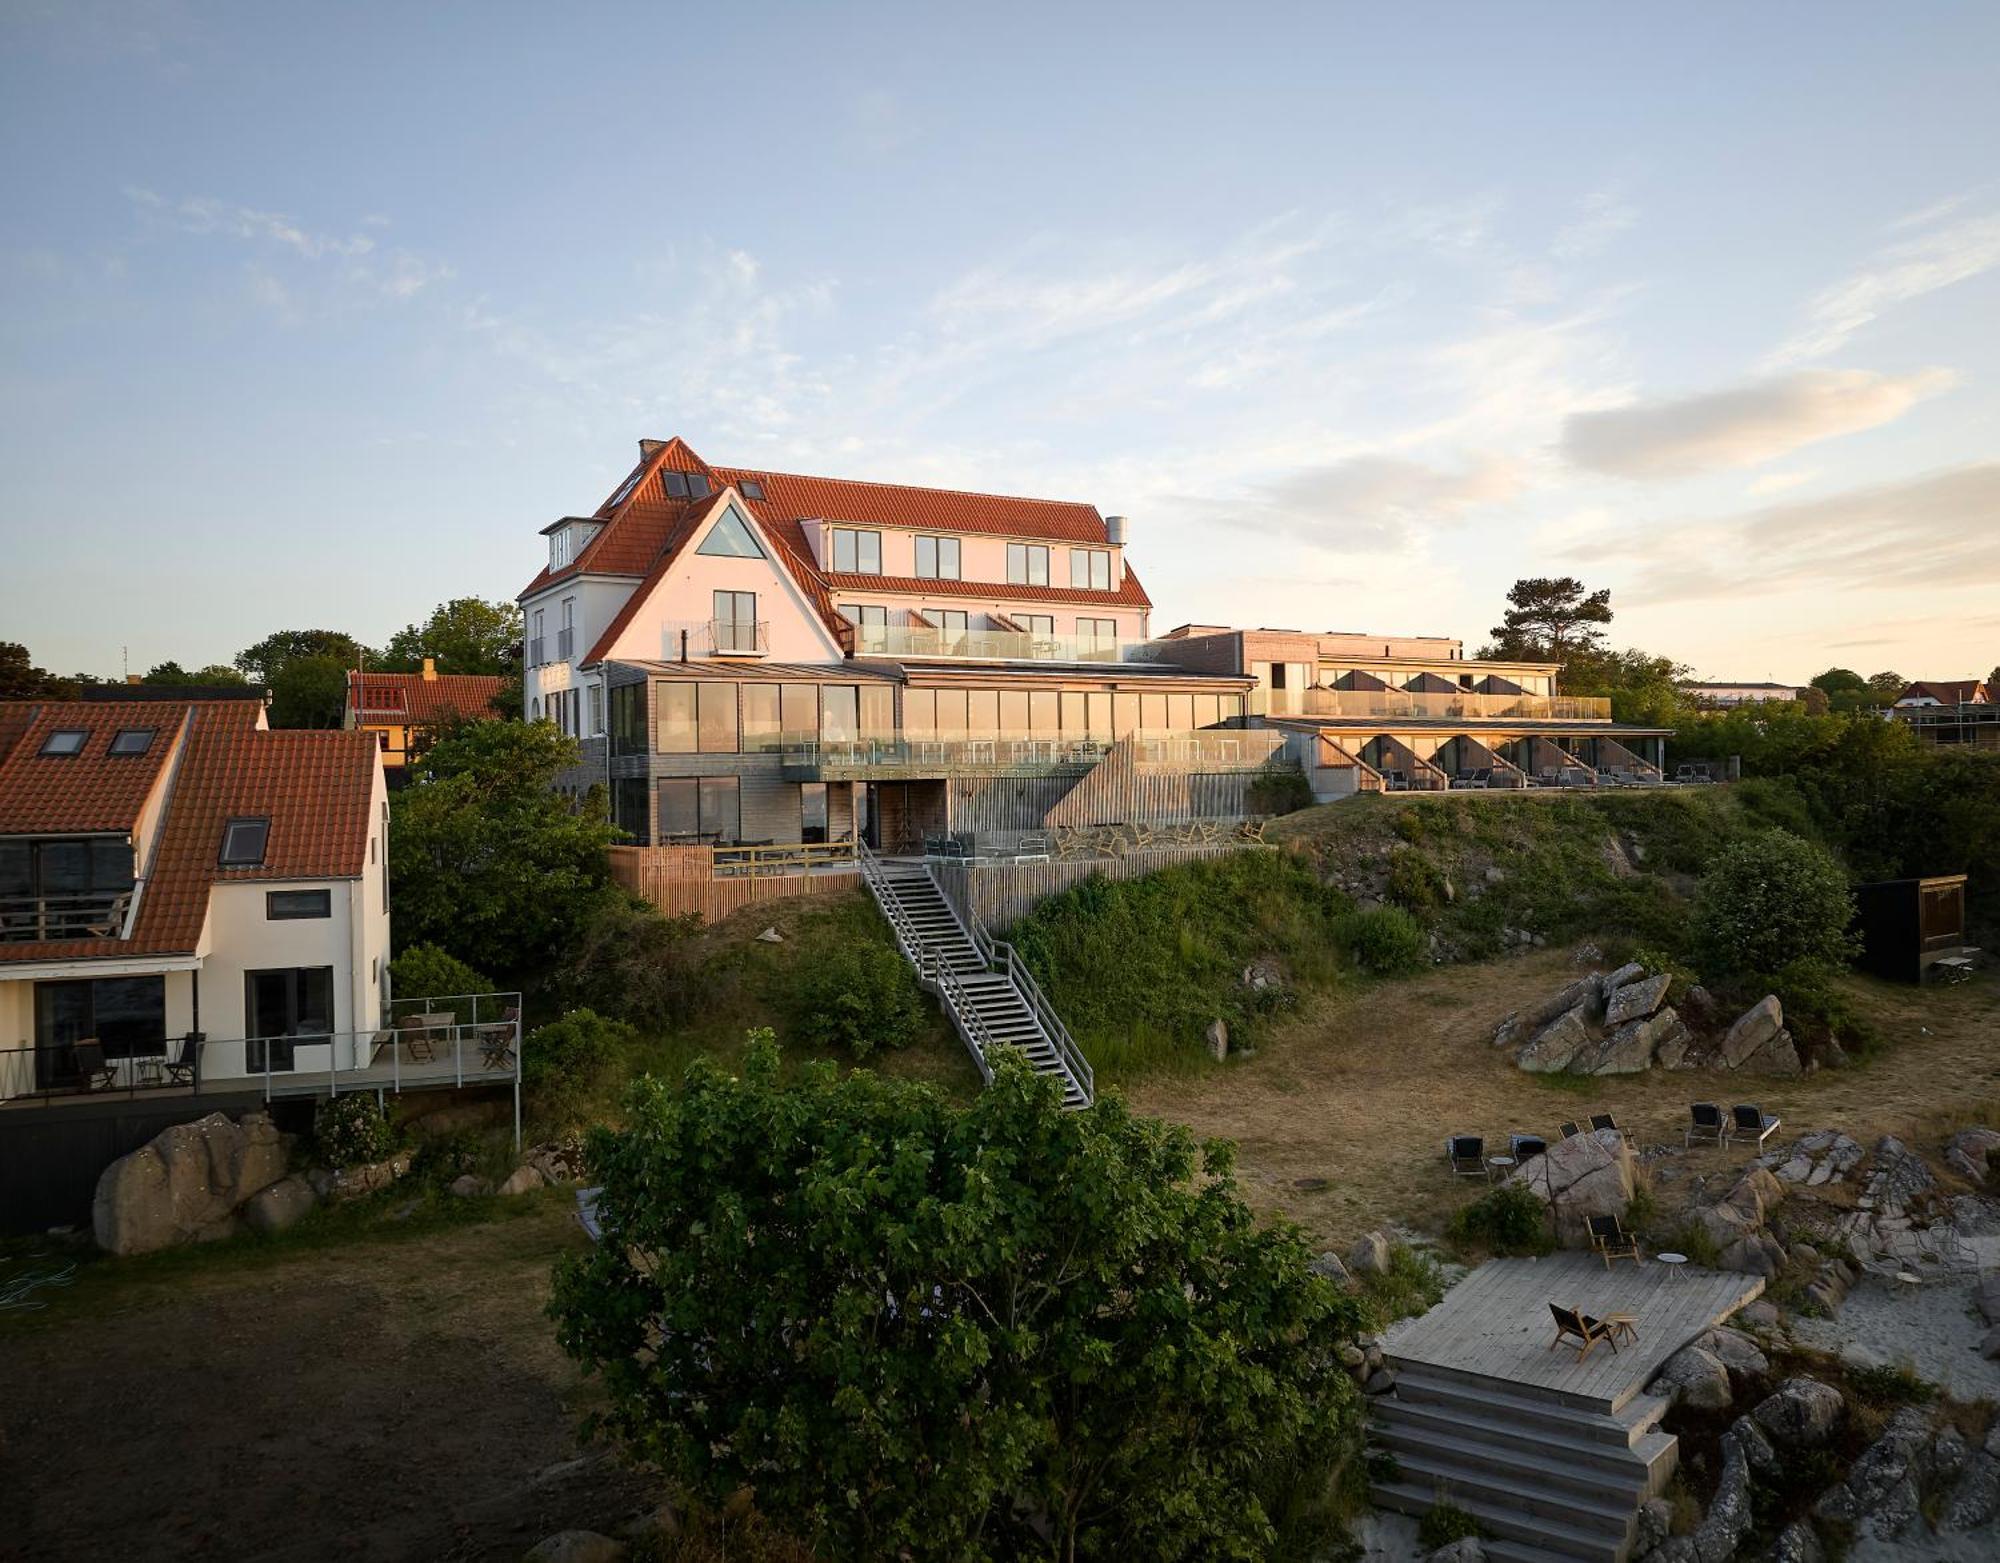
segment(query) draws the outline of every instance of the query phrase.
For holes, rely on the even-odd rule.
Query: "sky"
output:
[[[601,503],[650,437],[682,436],[714,463],[1077,499],[1125,516],[1158,631],[1183,621],[1485,638],[1517,576],[1569,574],[1612,590],[1612,642],[1671,656],[1704,678],[1801,680],[1830,665],[1932,678],[1981,677],[2000,653],[2000,5],[1592,5],[336,5],[0,0],[0,632],[61,673],[223,661],[274,628],[337,627],[376,644],[452,595],[513,597],[545,556],[540,527]]]

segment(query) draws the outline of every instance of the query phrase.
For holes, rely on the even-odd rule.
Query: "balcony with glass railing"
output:
[[[697,621],[674,621],[665,625],[662,634],[662,654],[665,660],[674,661],[697,657],[754,657],[769,654],[769,621],[709,619]]]
[[[1484,694],[1467,691],[1435,692],[1399,690],[1351,691],[1311,688],[1294,690],[1258,688],[1250,692],[1251,715],[1339,720],[1483,721],[1524,720],[1610,722],[1610,700],[1598,697]]]
[[[1116,663],[1155,660],[1142,652],[1150,643],[1105,636],[1062,636],[996,629],[954,631],[915,625],[855,624],[851,626],[851,649],[855,656],[907,659],[945,658],[993,661],[1024,661],[1048,663]]]
[[[1146,731],[1127,734],[1123,740],[1101,735],[1004,733],[988,737],[924,738],[786,739],[781,762],[787,778],[806,780],[867,780],[936,778],[951,775],[1027,776],[1049,774],[1080,774],[1103,762],[1119,742],[1129,742],[1131,762],[1137,770],[1161,769],[1216,774],[1258,770],[1274,762],[1284,741],[1280,733],[1246,729],[1205,729],[1188,731]]]

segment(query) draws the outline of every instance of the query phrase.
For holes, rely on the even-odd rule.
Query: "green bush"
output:
[[[1473,1516],[1447,1499],[1439,1498],[1420,1520],[1418,1531],[1419,1548],[1427,1553],[1444,1547],[1457,1540],[1481,1535],[1480,1525]]]
[[[1336,921],[1335,938],[1347,948],[1364,970],[1379,977],[1410,973],[1424,967],[1428,947],[1422,928],[1409,913],[1398,907],[1382,907],[1348,914]]]
[[[585,1008],[656,1033],[685,1022],[698,1007],[706,986],[698,958],[699,913],[670,919],[639,898],[615,889],[600,896],[580,922],[576,936],[550,982],[549,993],[563,1008]]]
[[[1312,806],[1314,800],[1310,786],[1301,772],[1292,768],[1261,773],[1246,790],[1246,806],[1252,815],[1282,816]]]
[[[495,987],[491,980],[437,945],[428,943],[409,946],[390,962],[391,996],[397,1000],[439,999],[492,993]],[[463,1023],[473,1020],[471,1002],[462,1002],[449,1006]],[[416,1012],[408,1003],[398,1003],[397,1014]],[[479,1016],[481,1022],[500,1018],[496,1010]]]
[[[320,1104],[315,1112],[313,1134],[319,1157],[328,1165],[337,1169],[380,1161],[393,1153],[399,1140],[376,1097],[364,1092],[333,1098]]]
[[[1826,849],[1783,831],[1771,830],[1727,850],[1718,856],[1700,882],[1693,915],[1694,944],[1701,971],[1713,981],[1767,983],[1788,968],[1835,967],[1851,954],[1852,899],[1845,871]]]
[[[837,947],[806,973],[793,994],[793,1029],[803,1040],[821,1047],[841,1047],[860,1059],[876,1048],[904,1048],[920,1034],[924,1021],[920,991],[911,968],[898,951],[879,944]]]
[[[1392,900],[1413,911],[1422,911],[1437,907],[1445,902],[1445,875],[1434,860],[1424,852],[1410,846],[1398,846],[1390,853],[1387,892]]]
[[[566,1127],[585,1121],[596,1104],[613,1087],[622,1058],[634,1049],[638,1035],[630,1025],[580,1008],[530,1033],[524,1041],[521,1068],[522,1088],[539,1123]]]
[[[1528,1189],[1518,1184],[1502,1184],[1456,1211],[1450,1225],[1450,1235],[1458,1242],[1476,1244],[1502,1256],[1550,1253],[1554,1245],[1543,1203]]]

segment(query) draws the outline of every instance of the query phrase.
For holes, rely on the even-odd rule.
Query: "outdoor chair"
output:
[[[1731,1126],[1717,1105],[1709,1103],[1695,1103],[1690,1106],[1691,1122],[1684,1134],[1684,1146],[1690,1146],[1698,1139],[1709,1140],[1719,1146],[1726,1145]]]
[[[478,1029],[482,1067],[491,1070],[510,1070],[515,1064],[514,1045],[520,1013],[518,1007],[508,1006],[499,1022],[483,1024]]]
[[[1578,1362],[1583,1361],[1598,1342],[1608,1343],[1615,1355],[1618,1348],[1610,1326],[1577,1310],[1549,1303],[1556,1327],[1556,1335],[1550,1344],[1549,1351],[1568,1340],[1578,1348]]]
[[[1021,836],[1016,846],[1014,856],[1017,862],[1037,861],[1044,862],[1049,861],[1052,849],[1049,835],[1042,833],[1029,833]]]
[[[1591,1115],[1590,1124],[1592,1132],[1609,1130],[1616,1133],[1629,1143],[1631,1136],[1616,1121],[1613,1115],[1607,1113]]]
[[[80,1039],[72,1045],[72,1056],[77,1074],[85,1091],[109,1088],[115,1083],[117,1073],[116,1064],[105,1059],[100,1039]]]
[[[1643,1258],[1636,1237],[1625,1230],[1617,1216],[1607,1214],[1588,1218],[1588,1227],[1594,1249],[1604,1260],[1608,1271],[1614,1259],[1627,1258],[1638,1264]]]
[[[1566,1141],[1577,1136],[1583,1131],[1578,1123],[1572,1121],[1562,1123],[1559,1127],[1560,1137]]]
[[[414,1063],[435,1061],[442,1034],[448,1032],[456,1023],[456,1015],[450,1012],[438,1012],[403,1017],[399,1024],[401,1039]]]
[[[202,1033],[188,1033],[184,1039],[180,1055],[164,1066],[169,1083],[193,1086],[197,1084],[199,1061],[204,1042]]]
[[[1732,1136],[1752,1136],[1759,1145],[1780,1127],[1780,1120],[1777,1116],[1764,1114],[1758,1105],[1736,1105],[1732,1110]]]
[[[1512,1134],[1510,1138],[1510,1154],[1519,1162],[1524,1161],[1531,1157],[1544,1154],[1548,1147],[1547,1139],[1536,1135]]]
[[[1486,1164],[1482,1137],[1457,1135],[1449,1137],[1446,1143],[1448,1161],[1454,1174],[1465,1176],[1490,1177],[1490,1170]]]

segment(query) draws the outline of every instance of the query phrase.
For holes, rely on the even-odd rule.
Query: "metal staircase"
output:
[[[975,914],[963,920],[924,866],[884,862],[864,844],[858,848],[864,881],[895,933],[898,945],[926,988],[936,994],[985,1080],[993,1079],[992,1053],[1003,1046],[1019,1049],[1037,1072],[1061,1080],[1066,1107],[1087,1108],[1095,1097],[1092,1069],[1010,944],[991,939]]]

